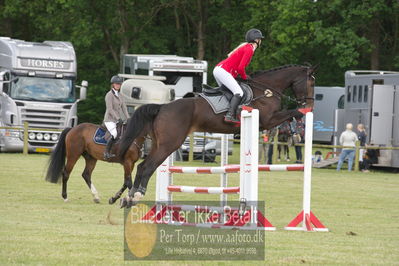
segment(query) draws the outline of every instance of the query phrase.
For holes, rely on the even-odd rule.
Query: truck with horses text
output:
[[[81,86],[76,85],[77,71],[77,62],[74,49],[71,43],[58,41],[28,42],[7,37],[0,37],[0,128],[0,151],[18,152],[23,150],[23,135],[22,126],[26,121],[29,127],[28,136],[28,151],[33,152],[48,152],[54,148],[59,138],[60,130],[77,125],[77,103],[86,98],[87,81],[82,81]],[[79,98],[76,97],[75,86],[80,88]]]

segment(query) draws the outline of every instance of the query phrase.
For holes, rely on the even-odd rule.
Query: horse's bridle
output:
[[[300,98],[293,98],[289,96],[282,93],[276,89],[272,87],[266,85],[255,80],[251,79],[251,80],[247,81],[247,84],[254,88],[255,88],[264,92],[267,90],[269,90],[273,92],[273,96],[277,97],[280,101],[283,98],[287,99],[288,101],[295,102],[299,105],[306,105],[306,101],[309,100],[313,100],[314,102],[314,97],[309,97],[308,95]],[[308,68],[306,77],[298,81],[295,81],[285,88],[283,90],[291,86],[295,86],[300,83],[305,79],[306,79],[306,83],[307,85],[310,77],[314,80],[316,78],[309,72],[310,68]],[[259,96],[252,99],[252,102],[264,97],[268,97],[265,93],[264,94]],[[306,85],[306,95],[308,90],[308,86]]]
[[[298,99],[297,97],[296,99],[297,103],[301,105],[306,105],[306,101],[309,100],[315,101],[313,100],[315,100],[313,96],[306,95],[308,92],[308,86],[309,78],[311,78],[314,82],[315,78],[312,74],[313,73],[309,71],[312,69],[308,67],[307,69],[307,73],[306,77],[298,81],[293,82],[292,86],[295,86],[300,83],[303,82],[304,79],[306,79],[306,92],[304,97]]]

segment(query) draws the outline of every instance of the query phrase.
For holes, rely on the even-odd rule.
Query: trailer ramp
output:
[[[317,168],[324,168],[334,164],[338,162],[339,158],[338,155],[337,157],[326,159],[319,162],[317,162],[313,163],[312,167]]]

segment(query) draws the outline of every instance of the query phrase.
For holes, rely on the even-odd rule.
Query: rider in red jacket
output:
[[[216,65],[214,69],[213,74],[219,86],[225,85],[234,95],[230,103],[230,107],[225,117],[225,122],[235,123],[239,123],[239,119],[237,119],[236,110],[243,96],[243,91],[235,79],[239,74],[242,79],[247,80],[248,78],[245,71],[246,66],[249,64],[256,48],[260,46],[262,38],[264,38],[260,30],[256,29],[250,29],[246,34],[246,40],[247,42],[240,45],[231,52],[229,53],[227,58]]]

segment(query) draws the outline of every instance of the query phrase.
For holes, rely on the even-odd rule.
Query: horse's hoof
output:
[[[111,205],[115,203],[116,199],[115,200],[112,196],[110,199],[109,197],[109,204]]]
[[[120,201],[120,208],[123,208],[127,206],[127,202],[128,203],[126,198],[122,198]]]
[[[65,197],[64,202],[68,202],[69,201],[67,197],[66,199]]]
[[[100,199],[99,198],[95,198],[92,200],[96,203],[100,203]]]
[[[141,200],[141,197],[142,199],[144,195],[140,192],[138,191],[139,192],[135,192],[133,198],[133,202],[137,202],[136,203]]]

